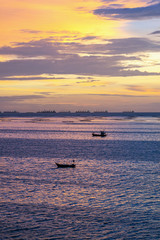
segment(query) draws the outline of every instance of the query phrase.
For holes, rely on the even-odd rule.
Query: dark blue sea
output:
[[[0,162],[1,166],[0,173],[1,184],[0,215],[0,239],[42,240],[49,239],[83,240],[87,239],[100,240],[133,240],[137,239],[146,240],[155,240],[160,239],[160,117],[137,117],[133,118],[119,117],[64,117],[42,118],[38,117],[24,118],[13,117],[11,118],[0,118]],[[55,162],[62,163],[70,163],[75,159],[76,169],[69,168],[65,169],[57,168]],[[92,131],[104,130],[109,134],[105,137],[92,137]]]

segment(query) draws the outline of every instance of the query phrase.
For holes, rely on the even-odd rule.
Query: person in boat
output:
[[[101,135],[105,135],[106,134],[105,131],[101,131]]]

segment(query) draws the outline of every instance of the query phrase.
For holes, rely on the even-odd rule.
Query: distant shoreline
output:
[[[160,117],[160,112],[136,112],[132,111],[120,112],[88,112],[90,111],[84,112],[49,112],[45,111],[47,112],[23,112],[25,113],[17,112],[0,112],[0,117],[127,117],[131,118],[138,117]]]

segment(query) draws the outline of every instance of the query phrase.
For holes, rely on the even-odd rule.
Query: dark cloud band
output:
[[[140,67],[136,66],[136,70],[133,71],[134,67],[130,66],[125,66],[124,62],[144,61],[136,53],[147,53],[151,51],[160,52],[160,43],[143,38],[127,38],[123,39],[111,39],[102,44],[82,44],[74,42],[72,43],[52,43],[47,40],[40,41],[17,44],[11,47],[4,47],[0,48],[0,55],[16,55],[15,59],[0,62],[0,78],[4,80],[15,80],[14,77],[18,80],[36,80],[45,79],[42,75],[41,78],[36,77],[44,74],[50,75],[52,80],[56,79],[52,76],[55,74],[93,75],[120,76],[136,76],[159,75],[160,73],[156,72],[146,72],[140,71]],[[28,55],[32,55],[30,59]],[[21,76],[25,76],[25,79],[21,77]],[[17,76],[21,78],[17,79]],[[78,53],[83,53],[82,55]]]
[[[141,19],[155,18],[159,18],[160,16],[160,3],[156,4],[144,7],[132,8],[101,8],[94,10],[94,14],[98,15],[102,15],[108,17],[118,19],[130,19],[134,20]]]

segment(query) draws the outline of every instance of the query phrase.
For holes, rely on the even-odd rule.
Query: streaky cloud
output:
[[[129,8],[99,8],[93,11],[94,14],[96,15],[100,15],[111,18],[116,19],[121,19],[136,20],[154,18],[159,18],[160,16],[160,3],[158,3],[156,4],[150,5],[145,7]]]
[[[111,39],[102,44],[82,44],[74,42],[68,43],[51,42],[47,39],[43,39],[38,41],[32,41],[24,43],[18,43],[10,48],[10,46],[0,47],[0,55],[9,55],[14,54],[20,58],[0,62],[0,78],[6,80],[18,80],[18,75],[20,80],[31,80],[58,79],[53,77],[54,74],[63,74],[88,75],[124,76],[137,76],[160,75],[160,72],[151,72],[136,70],[133,71],[135,64],[126,67],[123,63],[125,61],[131,62],[138,61],[142,62],[143,60],[141,56],[143,54],[150,52],[160,52],[160,42],[155,42],[145,38],[125,38],[121,39]],[[41,56],[45,56],[42,59],[38,58],[35,59],[31,58]],[[49,78],[44,75],[43,74],[51,75],[51,77]],[[25,56],[31,56],[26,59]],[[137,56],[137,53],[142,54]],[[59,79],[63,79],[60,76]],[[136,67],[138,70],[138,65]]]
[[[137,92],[144,92],[144,93],[152,91],[152,92],[156,93],[160,93],[160,88],[149,88],[145,86],[135,85],[128,85],[127,84],[126,89],[129,90]]]
[[[88,57],[71,56],[70,58],[53,62],[52,60],[22,60],[24,61],[14,60],[6,62],[0,62],[0,77],[2,78],[12,76],[24,76],[46,74],[67,74],[88,75],[92,75],[121,76],[143,76],[156,75],[160,75],[160,73],[150,72],[142,72],[138,70],[132,70],[127,67],[121,66],[120,61],[125,60],[129,60],[130,58],[119,56],[103,57],[101,58],[92,56]]]
[[[105,97],[103,96],[108,97],[130,97],[128,98],[132,97],[136,97],[134,98],[141,97],[151,97],[148,95],[141,95],[127,94],[87,94],[90,95],[98,96]]]
[[[21,29],[20,32],[25,33],[36,34],[43,33],[43,31],[36,30],[28,29]]]
[[[25,81],[32,80],[30,81],[39,80],[54,80],[67,79],[64,77],[37,77],[39,76],[35,77],[35,76],[30,77],[24,76],[25,77],[20,77],[16,76],[18,77],[5,77],[0,80],[12,81],[10,80],[15,81]]]
[[[99,38],[96,36],[87,36],[80,39],[84,40],[93,40]]]
[[[106,49],[108,50],[110,54],[128,54],[141,52],[156,51],[160,51],[160,43],[158,42],[150,41],[149,39],[145,38],[139,38],[133,37],[135,38],[129,38],[115,39],[111,39],[111,41],[106,45]]]
[[[155,31],[149,34],[153,35],[157,35],[155,34],[159,35],[160,33],[160,29],[159,31]]]
[[[146,88],[142,87],[144,86],[136,85],[127,85],[126,88],[128,90],[139,92],[146,92]]]
[[[23,42],[15,43],[15,46],[4,46],[0,48],[0,54],[10,55],[12,54],[25,57],[45,56],[55,56],[59,55],[57,49],[57,47],[50,42],[49,39],[42,39],[38,41]]]
[[[150,51],[160,51],[160,42],[155,42],[145,38],[131,37],[133,38],[129,38],[111,39],[110,40],[106,39],[103,43],[98,43],[96,44],[92,43],[85,44],[74,42],[69,43],[51,42],[47,39],[42,39],[38,41],[32,41],[24,43],[17,43],[13,47],[5,46],[0,48],[0,55],[15,55],[21,57],[44,57],[47,59],[52,59],[52,60],[69,58],[73,55],[76,55],[80,53],[93,54],[91,55],[100,54],[106,55],[111,54],[121,54],[125,53],[126,54],[139,52]],[[96,37],[86,36],[87,39],[93,39]]]
[[[98,82],[100,80],[83,80],[85,81],[80,81],[76,82],[77,84],[90,83],[94,82]]]
[[[24,101],[30,99],[28,100],[35,99],[45,98],[45,96],[41,94],[37,95],[23,95],[9,96],[0,96],[0,100],[1,104],[3,102],[17,102]]]

